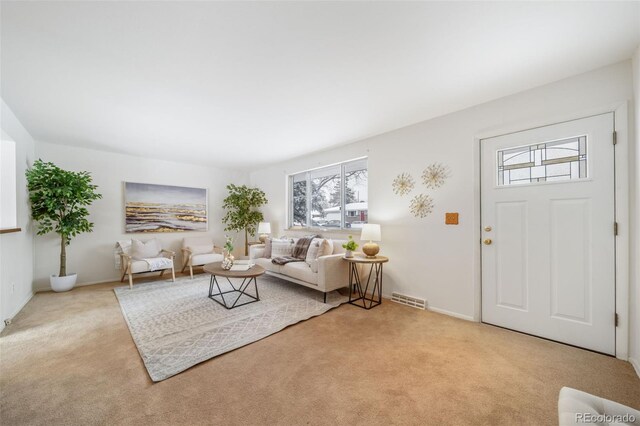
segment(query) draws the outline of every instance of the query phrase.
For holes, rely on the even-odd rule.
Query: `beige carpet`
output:
[[[317,318],[300,323],[262,340],[203,363],[165,381],[152,384],[130,335],[113,292],[115,284],[84,287],[65,294],[38,293],[0,337],[0,423],[4,425],[33,424],[288,424],[394,424],[557,425],[556,402],[561,386],[572,386],[640,409],[640,381],[628,362],[485,325],[472,323],[387,302],[369,312],[346,304]]]

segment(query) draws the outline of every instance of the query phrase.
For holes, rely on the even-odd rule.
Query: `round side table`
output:
[[[390,260],[384,256],[378,256],[370,258],[360,254],[355,254],[350,258],[342,258],[349,263],[349,303],[355,306],[366,309],[370,309],[381,304],[382,298],[383,264]],[[369,273],[363,290],[363,285],[360,272],[358,269],[358,264],[370,265]],[[373,286],[370,297],[368,295],[369,287],[371,283]],[[353,299],[354,288],[357,293],[358,297]],[[372,276],[374,278],[372,283]]]
[[[228,309],[233,309],[233,308],[260,301],[257,284],[257,277],[265,273],[265,269],[258,265],[254,265],[246,271],[232,271],[223,269],[220,262],[216,262],[207,264],[203,267],[204,271],[211,274],[209,292],[209,298],[213,300]],[[225,277],[233,290],[223,291],[221,289],[217,277]],[[242,279],[242,282],[238,288],[235,287],[229,278],[235,278]],[[252,282],[254,283],[255,296],[245,292]],[[231,293],[236,297],[234,303],[229,302],[224,296]],[[243,303],[237,304],[243,295],[250,300]],[[218,300],[217,297],[218,295],[222,301]],[[218,290],[214,294],[214,289]]]

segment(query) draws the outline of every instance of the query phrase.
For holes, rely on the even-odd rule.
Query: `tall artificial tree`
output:
[[[244,230],[245,236],[245,255],[248,255],[248,234],[254,235],[256,231],[258,223],[264,220],[263,214],[257,209],[268,202],[265,193],[261,190],[257,188],[250,188],[245,185],[237,186],[230,183],[227,187],[229,194],[224,200],[223,208],[227,210],[225,215],[222,220],[225,225],[225,231],[234,231],[239,232]]]
[[[103,196],[96,192],[97,186],[92,184],[92,179],[89,172],[75,172],[63,170],[50,162],[44,162],[39,159],[26,171],[27,185],[31,207],[32,218],[39,223],[37,234],[43,235],[53,231],[59,235],[61,240],[59,277],[66,276],[66,247],[70,242],[72,238],[83,232],[91,232],[94,224],[87,220],[89,213],[86,207],[91,205],[93,201]]]

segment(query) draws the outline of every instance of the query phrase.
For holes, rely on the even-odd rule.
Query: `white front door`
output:
[[[615,351],[615,242],[613,112],[482,140],[481,147],[482,321],[488,323],[612,355]]]

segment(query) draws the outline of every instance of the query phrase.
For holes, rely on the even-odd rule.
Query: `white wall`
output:
[[[286,226],[286,174],[362,156],[369,157],[369,222],[382,224],[383,237],[381,253],[390,256],[390,262],[385,268],[385,295],[394,291],[425,298],[432,309],[470,319],[479,317],[477,278],[479,267],[476,260],[479,247],[477,232],[479,225],[476,209],[479,201],[476,175],[478,168],[477,137],[508,128],[514,130],[533,124],[548,124],[581,113],[590,114],[593,110],[632,99],[633,95],[631,61],[620,63],[514,95],[337,148],[285,162],[251,173],[251,182],[265,190],[270,201],[265,211],[266,219],[274,225],[274,234],[281,234]],[[443,188],[427,192],[420,183],[417,187],[433,196],[435,203],[434,213],[425,219],[414,219],[408,212],[408,198],[400,198],[392,193],[391,181],[401,172],[410,172],[417,180],[422,170],[431,162],[441,162],[449,166],[452,175]],[[460,224],[456,226],[444,225],[444,212],[460,212]]]
[[[629,357],[637,372],[640,377],[640,259],[640,46],[636,49],[633,59],[633,77],[635,132],[632,132],[632,137],[635,141],[630,152],[631,165],[630,172],[631,181],[630,190],[631,194],[630,198],[632,235],[630,243],[630,336]]]
[[[225,186],[229,183],[243,184],[248,182],[247,173],[151,159],[47,143],[36,142],[36,156],[44,161],[50,161],[62,168],[77,171],[89,171],[103,198],[94,202],[90,209],[90,221],[95,224],[94,232],[80,235],[73,240],[67,250],[67,272],[78,272],[78,284],[111,281],[120,278],[114,264],[113,252],[116,241],[133,237],[143,240],[157,236],[165,247],[179,254],[182,238],[191,235],[212,235],[218,245],[224,244],[224,233],[221,219],[223,215],[222,202],[227,193]],[[123,181],[209,188],[209,229],[208,233],[124,234]],[[44,236],[38,236],[35,240],[35,286],[37,290],[49,288],[49,275],[58,273],[59,251],[59,240],[54,233]],[[181,256],[176,259],[176,267],[181,264]],[[243,238],[238,237],[236,245],[240,246]]]
[[[8,137],[16,143],[16,177],[17,199],[17,226],[22,229],[21,232],[0,234],[0,329],[4,327],[4,320],[14,317],[33,295],[32,283],[33,279],[33,248],[34,232],[30,220],[30,211],[27,194],[25,173],[27,166],[33,162],[34,154],[34,141],[5,103],[1,100],[0,125],[4,137]]]

